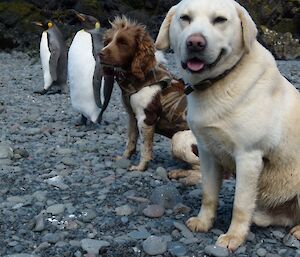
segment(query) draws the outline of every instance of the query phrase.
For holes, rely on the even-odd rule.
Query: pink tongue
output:
[[[196,72],[202,70],[204,66],[204,63],[200,62],[202,61],[196,60],[189,60],[187,63],[187,67],[192,71]]]

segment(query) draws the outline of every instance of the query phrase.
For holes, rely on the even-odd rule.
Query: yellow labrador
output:
[[[197,139],[202,172],[203,196],[201,210],[197,217],[190,218],[187,222],[188,227],[194,231],[206,232],[213,226],[218,202],[218,196],[222,182],[222,171],[229,170],[236,173],[236,187],[232,219],[227,233],[218,237],[217,244],[233,251],[243,243],[252,222],[262,226],[277,225],[294,226],[290,232],[300,240],[300,93],[280,74],[273,56],[256,40],[257,30],[255,24],[245,9],[233,0],[184,0],[171,8],[161,26],[156,42],[157,49],[163,50],[171,47],[174,51],[184,77],[189,84],[188,107],[188,123]]]

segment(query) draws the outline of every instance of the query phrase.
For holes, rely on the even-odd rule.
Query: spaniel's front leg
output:
[[[129,169],[132,170],[144,171],[147,167],[148,162],[152,159],[153,139],[155,130],[155,126],[153,125],[147,125],[143,120],[139,120],[141,121],[138,121],[138,128],[140,136],[141,144],[141,155],[139,163],[137,166],[133,166]]]
[[[233,212],[231,223],[230,227],[226,234],[220,236],[217,241],[217,245],[224,247],[226,247],[231,251],[235,250],[244,242],[250,227],[252,218],[256,204],[258,181],[263,165],[262,157],[262,153],[259,151],[253,151],[247,152],[238,153],[235,158],[236,164],[236,185]]]
[[[125,158],[129,158],[135,153],[136,149],[137,140],[138,136],[138,131],[137,122],[135,118],[133,113],[129,113],[128,126],[128,136],[126,146],[126,148],[123,154],[124,159]]]

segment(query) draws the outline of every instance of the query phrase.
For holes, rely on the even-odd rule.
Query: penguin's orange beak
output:
[[[85,15],[81,14],[77,12],[75,12],[76,15],[81,22],[82,20],[82,22],[86,20]]]

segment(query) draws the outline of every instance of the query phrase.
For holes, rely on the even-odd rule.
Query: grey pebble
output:
[[[162,167],[158,167],[156,170],[156,175],[157,173],[158,177],[164,180],[168,179],[168,175],[166,169]]]
[[[81,245],[82,249],[86,251],[91,254],[98,254],[101,248],[110,246],[110,243],[106,241],[102,240],[86,239],[82,239],[81,241]]]
[[[42,238],[42,242],[47,242],[53,244],[54,244],[61,240],[62,238],[61,234],[57,233],[49,233],[45,234]]]
[[[94,219],[95,219],[97,215],[95,211],[90,209],[87,209],[83,211],[82,212],[80,216],[80,220],[86,223],[90,222]]]
[[[54,215],[60,214],[64,212],[65,208],[65,205],[63,204],[56,204],[49,206],[46,210],[46,212],[51,214]]]
[[[287,234],[283,239],[284,246],[285,245],[289,247],[296,248],[300,248],[300,244],[299,240],[296,239],[293,235],[289,234]]]
[[[158,204],[164,207],[169,209],[173,209],[178,203],[182,202],[182,197],[177,189],[172,185],[165,185],[155,188],[150,197],[150,199],[154,204]]]
[[[186,238],[194,238],[194,236],[192,232],[182,223],[178,222],[175,222],[173,223],[175,227],[179,230],[180,230],[181,234]]]
[[[19,254],[6,255],[3,257],[40,257],[37,255],[32,254],[28,254],[24,253],[24,254],[21,253]]]
[[[128,169],[131,164],[130,160],[123,158],[118,160],[114,163],[115,168],[116,167],[117,168],[124,169]]]
[[[133,213],[133,212],[132,208],[128,205],[127,204],[116,208],[115,209],[116,215],[121,216],[128,216]]]
[[[136,230],[134,231],[133,231],[127,234],[129,237],[137,240],[142,239],[146,239],[150,236],[149,232],[145,231],[140,231]]]
[[[191,208],[187,206],[182,203],[178,203],[173,209],[173,212],[176,214],[186,214],[190,212],[191,210]]]
[[[167,242],[160,237],[156,236],[149,236],[143,243],[143,249],[147,254],[152,256],[155,255],[164,254],[167,250]]]
[[[210,256],[221,257],[225,257],[229,256],[229,252],[227,248],[220,247],[215,245],[209,245],[207,246],[206,246],[204,250],[206,254],[208,254]]]
[[[187,252],[187,248],[182,244],[177,242],[170,242],[168,245],[168,250],[171,254],[173,256],[180,257],[184,256]]]
[[[143,214],[147,217],[154,218],[158,218],[162,216],[163,216],[165,210],[164,207],[161,206],[156,204],[152,204],[154,205],[149,205],[143,210]]]
[[[46,182],[50,185],[58,188],[64,190],[69,188],[69,186],[65,184],[62,177],[60,176],[56,176],[48,179],[46,179]]]
[[[13,150],[11,146],[5,143],[0,143],[0,159],[11,159],[13,156]]]
[[[262,257],[266,256],[267,252],[267,250],[263,248],[259,248],[256,250],[256,254],[261,257]]]

